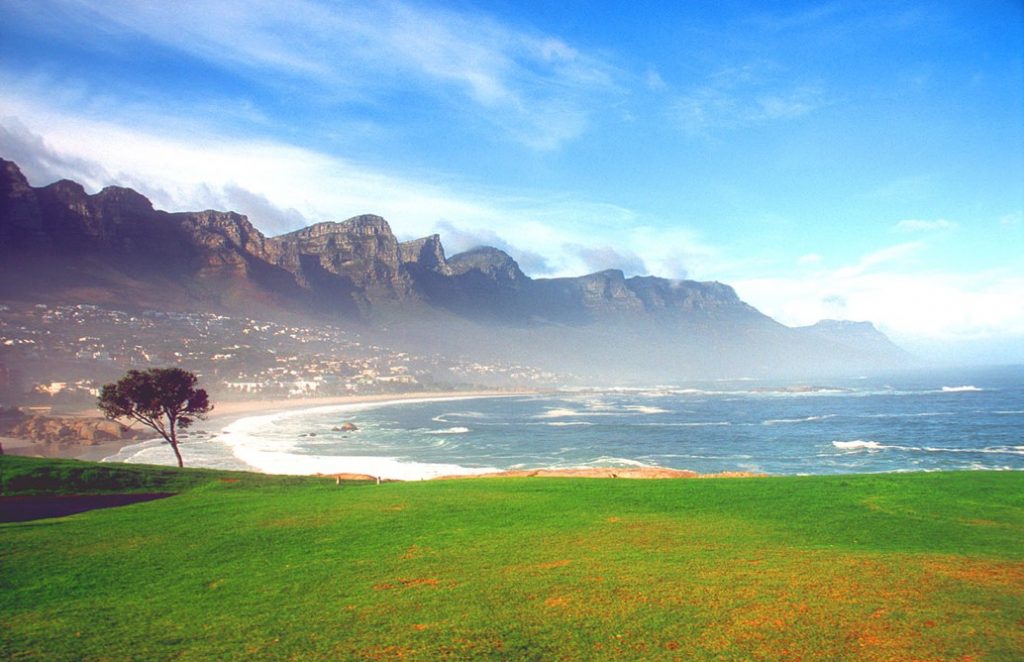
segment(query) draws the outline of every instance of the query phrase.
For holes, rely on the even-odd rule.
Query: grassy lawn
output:
[[[0,525],[0,655],[8,659],[544,659],[768,659],[863,660],[1024,658],[1024,473],[945,473],[828,477],[647,481],[576,479],[494,479],[342,486],[321,480],[101,465],[149,476],[147,486],[111,487],[108,474],[100,488],[182,492],[171,498],[55,519]],[[77,473],[97,465],[0,458],[7,490],[66,491],[61,481],[78,480],[76,491],[91,489]],[[22,475],[37,470],[34,489]],[[46,473],[64,476],[46,483]]]

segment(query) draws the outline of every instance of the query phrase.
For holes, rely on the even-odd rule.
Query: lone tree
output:
[[[140,422],[158,432],[174,451],[179,467],[183,467],[183,461],[178,447],[177,430],[187,428],[195,418],[202,419],[213,409],[205,390],[195,388],[198,379],[194,374],[179,368],[152,368],[145,371],[131,370],[116,383],[103,385],[98,401],[98,406],[109,419],[127,418]]]

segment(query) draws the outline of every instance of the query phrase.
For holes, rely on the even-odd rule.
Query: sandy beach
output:
[[[190,430],[194,432],[202,431],[216,432],[236,421],[249,416],[274,414],[280,412],[332,406],[423,400],[433,400],[464,399],[482,397],[513,397],[536,393],[531,391],[481,390],[477,391],[432,391],[357,395],[315,398],[273,399],[215,402],[213,410],[206,419],[195,422]],[[138,439],[113,440],[96,443],[45,443],[11,437],[0,437],[3,450],[5,454],[98,461],[115,455],[124,447],[139,443]],[[83,409],[70,414],[77,417],[95,418],[99,412],[95,409]]]

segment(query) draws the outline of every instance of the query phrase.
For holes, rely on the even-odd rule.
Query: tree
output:
[[[205,390],[195,388],[198,379],[194,374],[179,368],[152,368],[145,371],[130,370],[119,382],[103,385],[98,401],[98,406],[109,419],[127,418],[140,422],[158,432],[174,451],[179,467],[183,467],[183,461],[178,447],[177,430],[189,427],[195,418],[202,419],[213,409]]]

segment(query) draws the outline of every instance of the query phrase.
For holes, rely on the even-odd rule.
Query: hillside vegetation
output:
[[[86,477],[92,475],[103,492],[116,489],[179,491],[170,498],[62,518],[0,525],[0,656],[9,659],[596,659],[1019,659],[1024,656],[1024,476],[1020,472],[647,481],[528,478],[338,486],[331,480],[0,458],[6,494],[19,490],[62,492],[73,476],[76,491],[90,491]],[[37,487],[27,487],[26,473],[35,472]]]

